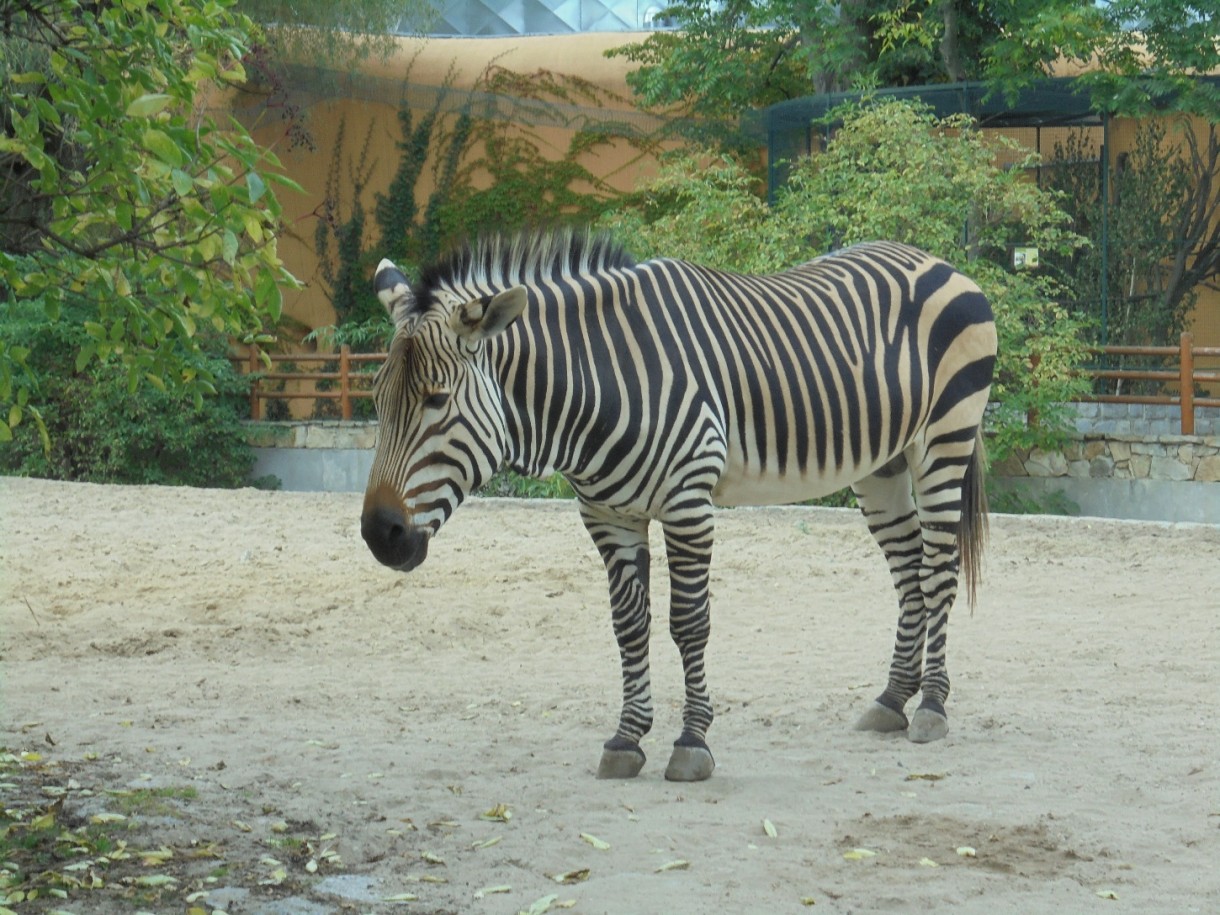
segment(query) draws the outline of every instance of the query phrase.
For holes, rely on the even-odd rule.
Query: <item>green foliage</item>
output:
[[[1080,507],[1064,493],[1059,491],[1036,492],[1016,478],[1002,479],[987,477],[989,511],[993,513],[1077,516],[1080,512]]]
[[[1055,155],[1046,171],[1050,185],[1062,191],[1077,230],[1089,237],[1093,244],[1074,251],[1061,267],[1075,296],[1072,307],[1105,337],[1094,339],[1098,343],[1142,345],[1174,345],[1198,296],[1193,289],[1172,282],[1172,266],[1180,244],[1180,213],[1192,182],[1181,148],[1167,143],[1164,125],[1150,118],[1139,125],[1133,150],[1122,156],[1111,178],[1111,195],[1105,220],[1107,301],[1103,307],[1102,274],[1103,198],[1099,152],[1083,132],[1070,134],[1064,143],[1056,145]]]
[[[293,282],[275,251],[281,211],[271,184],[294,185],[278,173],[279,163],[234,122],[220,126],[202,112],[201,95],[209,85],[240,82],[250,22],[231,11],[231,0],[134,0],[97,6],[76,0],[22,0],[6,5],[0,42],[0,105],[4,127],[0,140],[0,300],[38,302],[50,322],[57,321],[70,298],[86,300],[92,310],[79,351],[68,362],[77,373],[99,360],[133,392],[143,383],[180,390],[197,405],[217,388],[217,364],[207,356],[204,338],[214,333],[253,341],[281,315],[280,284]],[[21,349],[7,340],[0,352],[0,439],[4,439],[39,402]]]
[[[599,220],[599,225],[624,241],[639,256],[668,256],[749,273],[769,273],[798,261],[804,246],[800,238],[784,239],[775,213],[761,197],[761,183],[735,158],[685,153],[667,157],[657,177],[623,200]]]
[[[402,139],[395,144],[400,152],[398,166],[386,194],[376,194],[376,219],[381,235],[375,254],[378,260],[387,256],[403,269],[432,261],[438,254],[444,241],[440,215],[459,183],[457,177],[460,164],[471,148],[474,121],[468,111],[459,112],[450,125],[442,118],[441,110],[455,75],[452,69],[446,76],[433,107],[419,115],[404,105],[398,114]],[[421,211],[419,200],[419,184],[429,157],[434,152],[435,158],[432,174],[432,190]]]
[[[843,90],[980,80],[1009,95],[1050,72],[1057,63],[1067,61],[1090,66],[1083,78],[1099,110],[1136,116],[1164,106],[1220,122],[1220,91],[1193,78],[1220,68],[1215,11],[1196,0],[1111,0],[1105,3],[1083,3],[1078,0],[1013,0],[1001,3],[963,3],[950,0],[769,0],[765,2],[678,0],[664,10],[677,31],[660,32],[608,52],[640,64],[628,81],[643,106],[675,107],[702,118],[724,119],[793,97]]]
[[[745,272],[763,272],[798,263],[840,246],[880,238],[909,242],[962,267],[986,292],[996,313],[1001,348],[992,395],[1000,402],[992,417],[995,427],[994,456],[1002,457],[1014,448],[1054,444],[1068,429],[1061,405],[1083,390],[1074,370],[1085,356],[1080,323],[1058,304],[1064,292],[1051,275],[1008,270],[1009,246],[1017,243],[1067,255],[1082,241],[1068,230],[1058,197],[1026,179],[1020,169],[1003,169],[996,164],[997,152],[1016,153],[1009,141],[989,142],[963,118],[936,119],[926,107],[901,101],[839,109],[842,125],[822,153],[794,164],[791,181],[772,210],[765,208],[746,169],[729,159],[682,159],[672,163],[656,182],[637,193],[626,208],[608,216],[602,224],[620,232],[639,257],[675,254],[713,266]],[[1039,425],[1025,423],[1031,410],[1040,414]]]
[[[320,273],[339,323],[370,320],[383,310],[372,291],[364,250],[366,215],[363,202],[363,195],[371,176],[373,165],[369,160],[370,142],[374,125],[370,125],[358,155],[353,159],[345,152],[346,122],[341,120],[338,128],[330,167],[327,174],[324,198],[315,231],[315,245]],[[349,193],[351,203],[343,203]]]
[[[585,224],[600,215],[619,195],[606,176],[588,167],[602,148],[630,142],[643,156],[656,152],[656,140],[624,135],[620,127],[589,121],[576,122],[564,115],[563,106],[577,106],[586,111],[620,99],[586,80],[542,70],[524,75],[493,65],[480,77],[480,90],[532,103],[553,116],[555,124],[573,128],[567,147],[558,153],[545,137],[512,120],[483,119],[470,122],[470,152],[447,176],[449,195],[438,210],[439,229],[446,242],[460,236],[492,231],[510,231],[526,226],[550,225],[565,221]]]
[[[558,474],[554,474],[543,480],[526,477],[506,469],[500,471],[480,489],[478,494],[483,496],[529,498],[554,498],[569,499],[574,498],[574,492],[564,477]]]
[[[776,5],[733,0],[726,3],[710,3],[697,0],[681,0],[666,7],[665,16],[681,24],[681,30],[652,32],[644,41],[609,50],[607,57],[622,57],[639,65],[627,75],[628,83],[644,107],[678,107],[697,117],[714,120],[732,119],[745,108],[770,104],[807,93],[812,87],[804,62],[793,53],[795,24],[776,18]]]
[[[197,405],[189,392],[145,386],[130,390],[125,370],[114,357],[96,360],[78,370],[73,367],[76,355],[90,338],[85,328],[91,307],[69,302],[58,321],[48,321],[39,302],[10,305],[0,322],[0,335],[30,351],[27,367],[38,383],[37,391],[48,436],[46,443],[29,423],[18,427],[10,444],[0,452],[0,473],[92,482],[237,487],[246,485],[255,460],[241,423],[248,387],[223,356],[224,342],[212,336],[206,344],[206,365],[217,392],[202,398]]]
[[[370,289],[375,263],[387,256],[410,275],[416,267],[435,258],[443,247],[463,237],[561,221],[586,222],[600,214],[617,194],[606,178],[598,176],[585,164],[604,145],[622,141],[635,143],[642,154],[655,148],[652,140],[624,138],[593,122],[580,125],[566,149],[557,156],[542,135],[523,131],[521,123],[503,119],[475,119],[468,110],[445,118],[446,93],[442,91],[431,109],[420,112],[404,107],[399,113],[398,167],[386,190],[375,192],[374,218],[380,235],[372,247],[365,247],[367,217],[362,200],[372,174],[368,136],[357,156],[347,154],[344,130],[339,130],[328,175],[325,202],[314,240],[322,272],[337,317],[337,328],[320,328],[315,337],[362,348],[378,339],[384,327],[382,308]],[[523,75],[493,65],[479,78],[478,91],[530,102],[555,115],[556,123],[563,123],[562,106],[595,107],[612,96],[587,81],[542,71]],[[431,189],[426,201],[421,201],[421,184],[431,161]],[[451,85],[452,73],[441,89]]]
[[[1215,9],[1196,0],[1111,0],[1105,3],[1084,4],[1069,0],[1027,0],[1013,5],[1013,27],[998,35],[986,52],[986,74],[994,85],[1009,92],[1048,72],[1057,61],[1066,60],[1089,66],[1080,79],[1089,87],[1097,110],[1135,117],[1166,109],[1197,115],[1211,122],[1220,121],[1220,94],[1213,85],[1195,80],[1195,75],[1215,72],[1220,65],[1220,44],[1216,43],[1217,25]]]

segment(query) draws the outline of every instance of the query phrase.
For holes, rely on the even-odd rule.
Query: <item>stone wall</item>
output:
[[[1177,405],[1157,404],[1078,403],[1071,406],[1076,414],[1075,427],[1080,434],[1099,433],[1120,436],[1157,436],[1181,434],[1181,411]],[[1194,411],[1195,436],[1220,436],[1220,407],[1196,407]]]
[[[1203,436],[1110,434],[1087,432],[1059,452],[1030,451],[991,466],[992,487],[1014,493],[1034,505],[1075,506],[1071,513],[1104,517],[1220,524],[1220,434]],[[286,491],[362,492],[369,477],[377,424],[366,422],[305,422],[249,423],[249,437],[257,459],[252,476],[277,475]]]
[[[993,465],[992,473],[998,476],[1046,478],[1061,477],[1080,479],[1125,479],[1173,481],[1220,482],[1220,436],[1207,436],[1107,434],[1092,432],[1066,445],[1062,451],[1045,451],[1038,449],[1021,452]]]

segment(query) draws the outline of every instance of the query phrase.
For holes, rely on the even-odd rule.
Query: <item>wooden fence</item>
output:
[[[250,412],[252,420],[264,417],[263,401],[298,399],[338,401],[338,416],[347,421],[353,417],[353,400],[371,397],[372,368],[384,362],[386,353],[353,354],[346,344],[336,353],[266,354],[272,369],[267,372],[260,351],[252,347],[247,356],[232,357],[252,378],[250,390]],[[1181,405],[1181,434],[1194,435],[1195,407],[1220,407],[1220,397],[1195,397],[1195,385],[1220,385],[1220,370],[1201,370],[1196,367],[1196,358],[1220,358],[1220,347],[1195,347],[1191,333],[1182,333],[1179,346],[1106,346],[1094,351],[1104,359],[1128,357],[1152,358],[1170,362],[1176,359],[1176,368],[1151,369],[1091,368],[1085,371],[1092,379],[1159,382],[1162,386],[1176,384],[1179,393],[1133,394],[1098,394],[1086,399],[1091,402]],[[321,366],[316,370],[300,370],[302,366]],[[275,367],[285,365],[292,367],[281,371]]]

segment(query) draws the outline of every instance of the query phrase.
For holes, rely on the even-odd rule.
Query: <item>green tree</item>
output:
[[[948,0],[769,0],[765,2],[680,0],[665,10],[678,28],[607,52],[641,64],[628,80],[644,106],[678,106],[701,117],[734,117],[747,108],[764,106],[790,97],[863,87],[873,88],[984,79],[998,90],[1012,92],[1047,74],[1062,59],[1091,65],[1086,78],[1099,110],[1136,115],[1169,102],[1178,110],[1220,120],[1220,92],[1192,78],[1220,66],[1217,15],[1213,5],[1191,0],[1109,0],[1103,3],[1083,3],[1078,0],[1011,0],[982,4]]]
[[[83,302],[91,315],[73,368],[79,371],[96,358],[120,366],[132,390],[144,382],[183,389],[197,402],[214,391],[215,374],[206,355],[203,331],[244,340],[256,339],[281,313],[280,284],[293,282],[276,253],[281,211],[271,183],[292,184],[278,174],[279,162],[234,122],[219,125],[206,112],[207,94],[244,78],[241,64],[252,24],[232,10],[232,0],[133,0],[87,4],[78,0],[9,0],[0,19],[0,112],[0,302],[38,301],[49,322],[59,321],[66,301]],[[5,438],[38,404],[37,377],[27,367],[28,349],[0,341],[0,438]]]
[[[604,220],[605,227],[622,234],[639,256],[675,255],[730,270],[764,272],[799,263],[843,245],[879,237],[912,243],[957,265],[980,284],[995,308],[1001,352],[993,393],[1000,406],[992,415],[995,454],[1001,458],[1015,448],[1054,444],[1068,430],[1061,404],[1084,389],[1073,371],[1085,355],[1080,326],[1059,303],[1064,291],[1051,276],[1035,272],[1015,272],[1008,267],[1010,246],[1017,242],[1065,255],[1082,241],[1069,231],[1057,196],[1022,178],[1021,171],[996,166],[997,144],[1015,152],[1007,140],[988,141],[963,118],[938,119],[925,107],[901,101],[843,108],[832,114],[843,122],[824,152],[796,163],[791,182],[771,209],[761,201],[759,184],[735,161],[719,156],[682,158],[668,164],[662,174]],[[1026,425],[1029,411],[1038,410],[1041,424]]]
[[[700,118],[735,118],[741,111],[796,97],[855,88],[930,83],[980,77],[981,56],[988,37],[1003,26],[1002,16],[1009,4],[969,4],[948,0],[771,0],[767,2],[680,0],[665,9],[678,31],[658,33],[607,52],[641,64],[627,79],[644,106],[676,106]]]

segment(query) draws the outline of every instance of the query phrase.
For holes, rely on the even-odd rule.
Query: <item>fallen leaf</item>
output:
[[[956,852],[959,856],[972,858],[977,856],[976,849],[969,846],[961,846],[956,849]]]
[[[438,855],[429,851],[425,851],[421,853],[421,859],[428,863],[436,865],[445,865],[444,859]]]
[[[556,882],[562,884],[573,884],[585,881],[590,877],[590,868],[583,868],[554,875],[552,879]]]
[[[1096,895],[1100,898],[1112,900],[1118,900],[1119,897],[1116,891],[1110,890],[1097,890]]]
[[[125,821],[127,817],[121,814],[103,812],[90,817],[90,822],[97,825],[101,825]]]
[[[875,857],[878,852],[864,848],[856,848],[843,854],[844,859],[855,861]]]
[[[807,907],[814,906],[816,903],[815,898],[810,896],[800,897],[800,904]]]
[[[675,870],[684,870],[689,869],[690,865],[689,861],[682,859],[672,860],[656,868],[655,872],[660,873]]]
[[[164,846],[156,850],[140,852],[141,863],[145,866],[154,867],[163,864],[168,860],[174,858],[174,852],[168,848]]]
[[[938,863],[930,858],[924,857],[919,862],[920,866],[930,867],[932,868],[939,867]]]
[[[156,887],[171,886],[177,883],[176,878],[168,875],[155,874],[137,877],[133,881],[135,885],[143,887]]]
[[[558,894],[550,894],[539,899],[532,903],[528,909],[520,910],[518,915],[543,915],[550,910],[552,906],[558,898]]]
[[[506,804],[501,803],[484,812],[480,816],[481,819],[505,822],[511,819],[512,815],[511,811]]]
[[[920,780],[929,781],[938,781],[946,778],[946,773],[913,773],[906,776],[905,781],[916,781]]]
[[[470,847],[473,849],[484,849],[492,846],[498,843],[502,840],[503,836],[495,836],[484,840],[473,842]]]
[[[579,837],[589,844],[594,848],[600,850],[606,850],[611,847],[609,843],[599,838],[588,833],[582,832]]]
[[[408,893],[400,893],[381,898],[383,902],[404,902],[417,901],[418,897],[416,894]]]
[[[778,834],[775,826],[769,819],[764,818],[762,822],[764,833],[771,838],[776,838]]]
[[[476,891],[474,895],[474,899],[482,899],[489,895],[498,894],[505,894],[509,893],[513,890],[510,885],[496,885],[498,886],[487,887]]]

